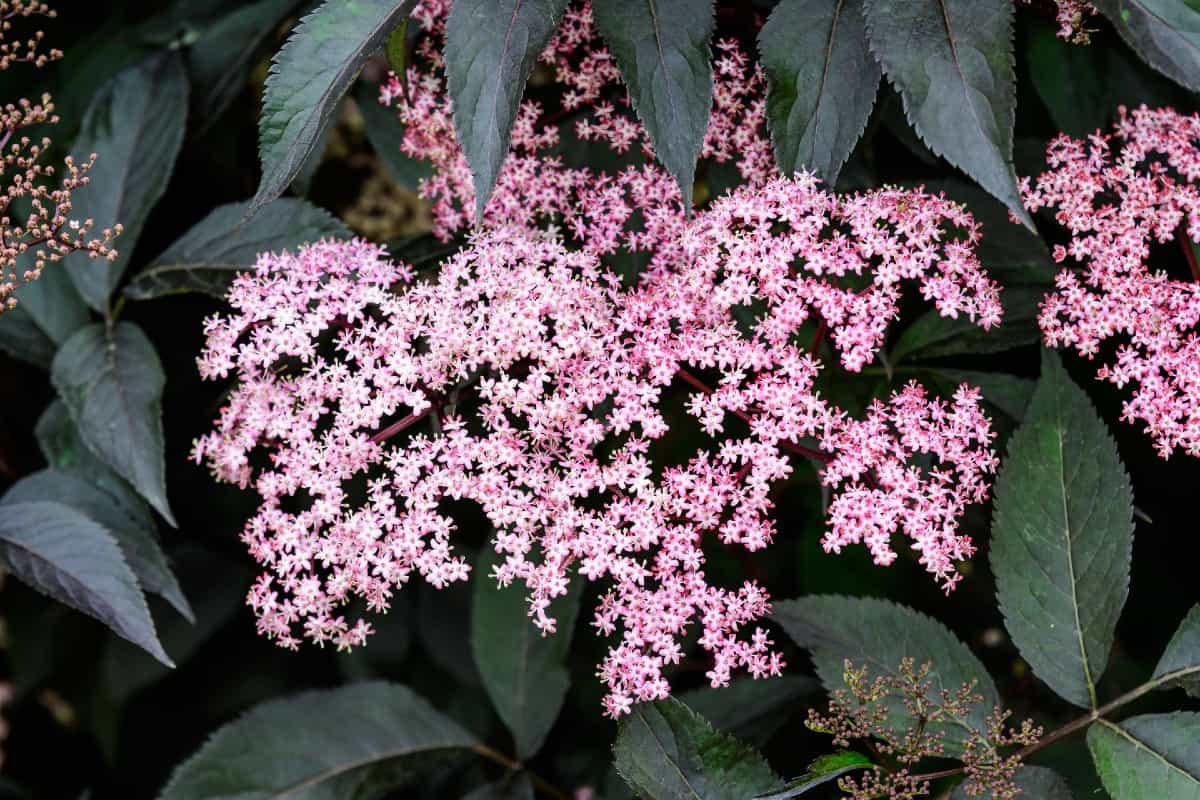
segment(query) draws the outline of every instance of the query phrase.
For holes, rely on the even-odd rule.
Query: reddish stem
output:
[[[435,409],[432,404],[419,413],[409,415],[388,426],[371,436],[371,441],[377,443],[384,441],[412,426],[424,418]]]
[[[815,358],[819,357],[818,350],[822,343],[827,332],[828,327],[824,317],[819,317],[819,323],[810,348],[811,355]]]

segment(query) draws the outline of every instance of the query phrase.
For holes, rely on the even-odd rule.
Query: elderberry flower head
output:
[[[1144,106],[1131,112],[1123,109],[1112,133],[1091,135],[1086,141],[1060,135],[1048,146],[1048,171],[1022,183],[1024,200],[1029,210],[1052,209],[1056,221],[1066,229],[1070,242],[1054,247],[1054,259],[1065,265],[1056,278],[1056,289],[1043,300],[1039,320],[1047,346],[1072,348],[1089,359],[1103,358],[1096,376],[1119,387],[1132,386],[1132,396],[1124,403],[1122,419],[1143,424],[1163,458],[1178,449],[1200,457],[1200,341],[1196,329],[1200,319],[1200,273],[1192,247],[1200,238],[1200,115],[1185,116],[1170,109],[1151,110]],[[1194,272],[1187,281],[1171,277],[1164,269],[1152,267],[1152,245],[1178,239]],[[1101,348],[1111,342],[1117,344],[1113,356]]]

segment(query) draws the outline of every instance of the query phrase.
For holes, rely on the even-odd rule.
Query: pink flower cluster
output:
[[[892,564],[902,541],[948,590],[974,548],[957,527],[964,506],[985,499],[996,461],[978,391],[964,386],[947,402],[911,384],[854,418],[816,390],[826,335],[846,371],[858,371],[878,353],[906,282],[943,313],[990,327],[1001,317],[998,290],[976,261],[977,225],[961,207],[940,196],[894,189],[835,196],[810,176],[771,177],[760,74],[733,45],[724,44],[717,57],[714,114],[704,158],[737,161],[746,183],[686,219],[674,180],[652,162],[608,172],[567,166],[552,153],[558,129],[533,102],[525,103],[484,227],[434,275],[418,275],[366,242],[321,242],[291,254],[264,254],[230,289],[231,313],[210,318],[200,368],[206,379],[237,379],[213,431],[195,442],[194,455],[223,480],[254,488],[263,500],[242,538],[266,571],[249,595],[262,633],[293,649],[304,639],[346,647],[364,643],[372,626],[345,616],[352,600],[380,613],[414,575],[438,587],[467,578],[470,567],[455,548],[455,509],[465,501],[483,511],[494,531],[490,545],[503,557],[491,578],[525,585],[533,621],[546,634],[556,629],[548,610],[576,573],[605,587],[591,624],[603,637],[617,637],[599,668],[611,717],[669,693],[668,676],[691,629],[711,659],[708,679],[722,687],[738,669],[758,677],[777,674],[784,664],[759,620],[771,611],[766,591],[752,580],[722,588],[706,577],[706,546],[763,550],[775,539],[772,491],[801,463],[815,464],[832,494],[825,550],[863,544],[879,564]],[[465,228],[474,205],[469,171],[456,142],[433,43],[421,47],[433,72],[410,71],[407,105],[396,81],[383,88],[406,122],[405,151],[431,160],[435,174],[423,184],[443,237]],[[590,110],[576,132],[617,149],[650,146],[624,101],[604,101],[617,76],[592,30],[587,5],[572,10],[544,59],[557,67],[567,107]],[[663,408],[681,400],[704,434],[688,436],[683,460]],[[604,259],[636,251],[650,259],[639,280],[619,278]],[[437,37],[445,12],[427,1],[415,13]]]
[[[1091,360],[1102,354],[1101,348],[1112,339],[1120,343],[1098,371],[1098,377],[1119,387],[1134,386],[1131,398],[1124,404],[1123,419],[1143,423],[1163,458],[1178,448],[1200,457],[1200,340],[1197,336],[1200,308],[1200,274],[1192,247],[1200,235],[1200,115],[1184,116],[1170,109],[1151,110],[1144,106],[1131,112],[1122,109],[1114,131],[1109,135],[1094,134],[1084,141],[1060,135],[1048,147],[1048,171],[1023,185],[1025,204],[1032,211],[1052,207],[1057,222],[1066,228],[1071,241],[1054,249],[1055,260],[1079,262],[1080,268],[1064,268],[1056,278],[1056,290],[1045,297],[1039,319],[1048,346],[1072,348]],[[1193,272],[1188,281],[1172,278],[1162,269],[1151,269],[1149,261],[1160,257],[1151,247],[1178,238]]]

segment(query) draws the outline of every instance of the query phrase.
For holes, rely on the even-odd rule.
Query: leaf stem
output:
[[[471,748],[476,754],[512,771],[523,771],[528,775],[536,790],[555,800],[571,800],[570,794],[554,786],[537,774],[527,769],[525,765],[483,744],[476,744]]]

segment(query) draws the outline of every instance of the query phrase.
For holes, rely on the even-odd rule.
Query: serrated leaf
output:
[[[853,771],[873,768],[871,760],[854,751],[839,751],[839,752],[822,756],[813,761],[805,774],[788,782],[784,790],[757,797],[755,800],[785,800],[802,795],[813,789],[830,782]]]
[[[819,682],[806,676],[786,675],[778,678],[764,679],[738,678],[725,688],[704,687],[680,693],[679,699],[711,723],[716,728],[760,747],[789,717],[803,708],[802,701],[820,691]]]
[[[983,697],[982,703],[971,706],[966,716],[949,718],[931,728],[945,733],[947,754],[953,756],[962,753],[962,744],[971,731],[985,729],[987,715],[999,704],[999,695],[989,674],[973,653],[939,622],[909,608],[878,599],[825,595],[775,602],[773,618],[797,644],[809,650],[818,674],[828,691],[844,688],[844,662],[849,659],[857,668],[868,667],[871,676],[898,676],[898,668],[903,659],[912,658],[918,667],[927,662],[933,666],[929,674],[931,701],[938,701],[942,689],[953,692],[974,680],[976,693]],[[916,719],[898,700],[889,707],[888,724],[901,734],[915,723]]]
[[[51,366],[51,379],[88,449],[136,489],[171,525],[176,526],[166,496],[161,400],[165,376],[154,348],[141,329],[131,323],[122,322],[111,328],[98,324],[81,329],[68,340],[58,352]]]
[[[633,790],[648,800],[741,800],[770,791],[782,783],[760,754],[736,739],[715,730],[708,722],[677,700],[667,699],[651,704],[639,704],[622,720],[614,747],[615,765],[621,776]]]
[[[473,656],[484,686],[497,712],[515,738],[517,758],[524,760],[538,752],[557,717],[570,683],[565,663],[578,610],[582,580],[576,577],[565,596],[552,603],[547,613],[557,620],[558,628],[554,634],[543,636],[530,619],[523,583],[499,589],[491,577],[493,568],[504,560],[490,547],[483,547],[475,567],[474,601],[471,619],[471,642]]]
[[[696,163],[707,131],[712,102],[713,83],[709,42],[714,28],[714,5],[712,0],[594,0],[592,7],[596,26],[618,65],[634,108],[645,127],[658,159],[679,183],[685,209],[691,208]]]
[[[967,354],[975,355],[1004,351],[1038,342],[1041,336],[1037,323],[1039,304],[1045,291],[1029,287],[1017,286],[1002,290],[1001,297],[1004,312],[1000,325],[986,330],[962,317],[952,318],[943,317],[934,309],[920,316],[903,331],[893,348],[889,357],[890,364],[897,365],[901,362]]]
[[[393,109],[378,102],[378,87],[362,82],[355,96],[357,106],[363,118],[364,129],[367,139],[389,173],[400,185],[412,191],[417,191],[421,180],[429,177],[434,173],[430,163],[407,155],[400,149],[406,127]]]
[[[1016,100],[1016,86],[1012,46],[1014,9],[1011,0],[865,0],[868,35],[872,51],[903,99],[907,117],[923,140],[937,153],[962,170],[1000,200],[1030,228],[1034,227],[1022,204],[1013,165],[1013,130]]]
[[[1164,681],[1166,686],[1181,686],[1192,697],[1200,699],[1200,605],[1195,605],[1188,613],[1168,644],[1152,676],[1153,680]]]
[[[1124,721],[1118,725],[1103,719],[1089,729],[1087,739],[1094,763],[1106,790],[1116,800],[1200,800],[1200,713],[1177,712],[1137,716]]]
[[[93,98],[84,118],[79,136],[70,150],[78,161],[86,161],[92,152],[100,156],[88,174],[91,183],[72,194],[74,218],[95,220],[94,234],[120,223],[125,230],[114,244],[120,254],[114,262],[90,259],[86,254],[75,253],[62,261],[78,291],[91,307],[103,312],[126,267],[152,208],[165,191],[183,140],[188,106],[188,82],[178,50],[158,53],[116,75]]]
[[[0,509],[12,503],[49,501],[58,502],[80,513],[106,530],[119,545],[126,561],[144,590],[161,596],[189,621],[195,621],[191,609],[157,541],[157,533],[153,519],[144,505],[132,506],[109,494],[97,486],[71,474],[52,469],[46,469],[26,476],[12,486],[0,499]]]
[[[104,528],[71,508],[56,502],[37,501],[6,504],[0,518],[0,557],[15,577],[40,592],[104,623],[119,635],[140,646],[164,664],[173,666],[160,644],[142,593],[115,540]]]
[[[300,172],[313,153],[334,116],[339,101],[371,54],[382,45],[388,34],[415,4],[415,0],[328,0],[317,9],[303,18],[274,59],[265,87],[263,105],[259,123],[259,153],[263,173],[258,189],[247,211],[251,213],[282,194]]]
[[[323,209],[297,198],[280,198],[265,205],[247,219],[250,204],[246,202],[218,206],[171,245],[144,270],[134,277],[124,291],[133,300],[147,300],[178,293],[199,292],[223,298],[233,277],[238,273],[251,269],[260,253],[287,250],[328,237],[349,238],[351,234],[344,224]]]
[[[1193,91],[1200,91],[1200,8],[1188,0],[1093,0],[1095,6],[1103,12],[1123,39],[1147,64],[1178,83]]]
[[[241,800],[265,800],[285,797],[289,800],[341,800],[355,796],[368,784],[377,791],[390,783],[394,787],[395,770],[441,751],[469,749],[477,743],[470,734],[404,686],[369,681],[333,690],[308,691],[263,703],[216,731],[200,750],[176,769],[159,800],[213,800],[237,797]]]
[[[773,10],[758,36],[760,60],[768,78],[767,115],[777,166],[787,176],[804,169],[814,172],[831,186],[866,127],[878,92],[881,70],[868,48],[861,0],[783,0]]]
[[[1014,776],[1014,783],[1021,791],[1019,798],[1026,800],[1073,800],[1073,796],[1066,780],[1053,770],[1045,767],[1027,765],[1021,767]],[[975,800],[966,793],[965,782],[958,785],[948,800]],[[986,793],[977,797],[987,797]]]
[[[164,647],[181,666],[187,664],[194,654],[245,607],[245,588],[255,576],[249,564],[237,559],[219,556],[201,546],[187,544],[179,554],[180,560],[179,569],[184,575],[197,576],[221,574],[221,581],[206,581],[203,592],[198,592],[194,598],[196,622],[191,622],[172,614],[157,615],[157,632]],[[124,640],[114,637],[108,641],[95,669],[102,685],[102,693],[119,708],[134,693],[172,674],[144,653]]]
[[[210,22],[196,34],[196,39],[186,51],[188,73],[194,88],[193,104],[201,131],[209,128],[243,89],[253,60],[267,39],[279,25],[299,4],[299,0],[260,0],[242,5]]]
[[[996,482],[990,558],[997,585],[997,597],[1011,638],[1036,675],[1063,698],[1081,707],[1096,706],[1095,686],[1107,663],[1117,622],[1128,594],[1133,538],[1133,496],[1128,477],[1111,436],[1086,394],[1070,380],[1056,353],[1043,350],[1042,373],[1022,423],[1009,441],[1008,454]]]
[[[447,81],[456,132],[473,175],[476,201],[475,216],[480,221],[509,149],[512,128],[530,72],[560,22],[568,0],[455,0],[448,17],[445,51]]]

